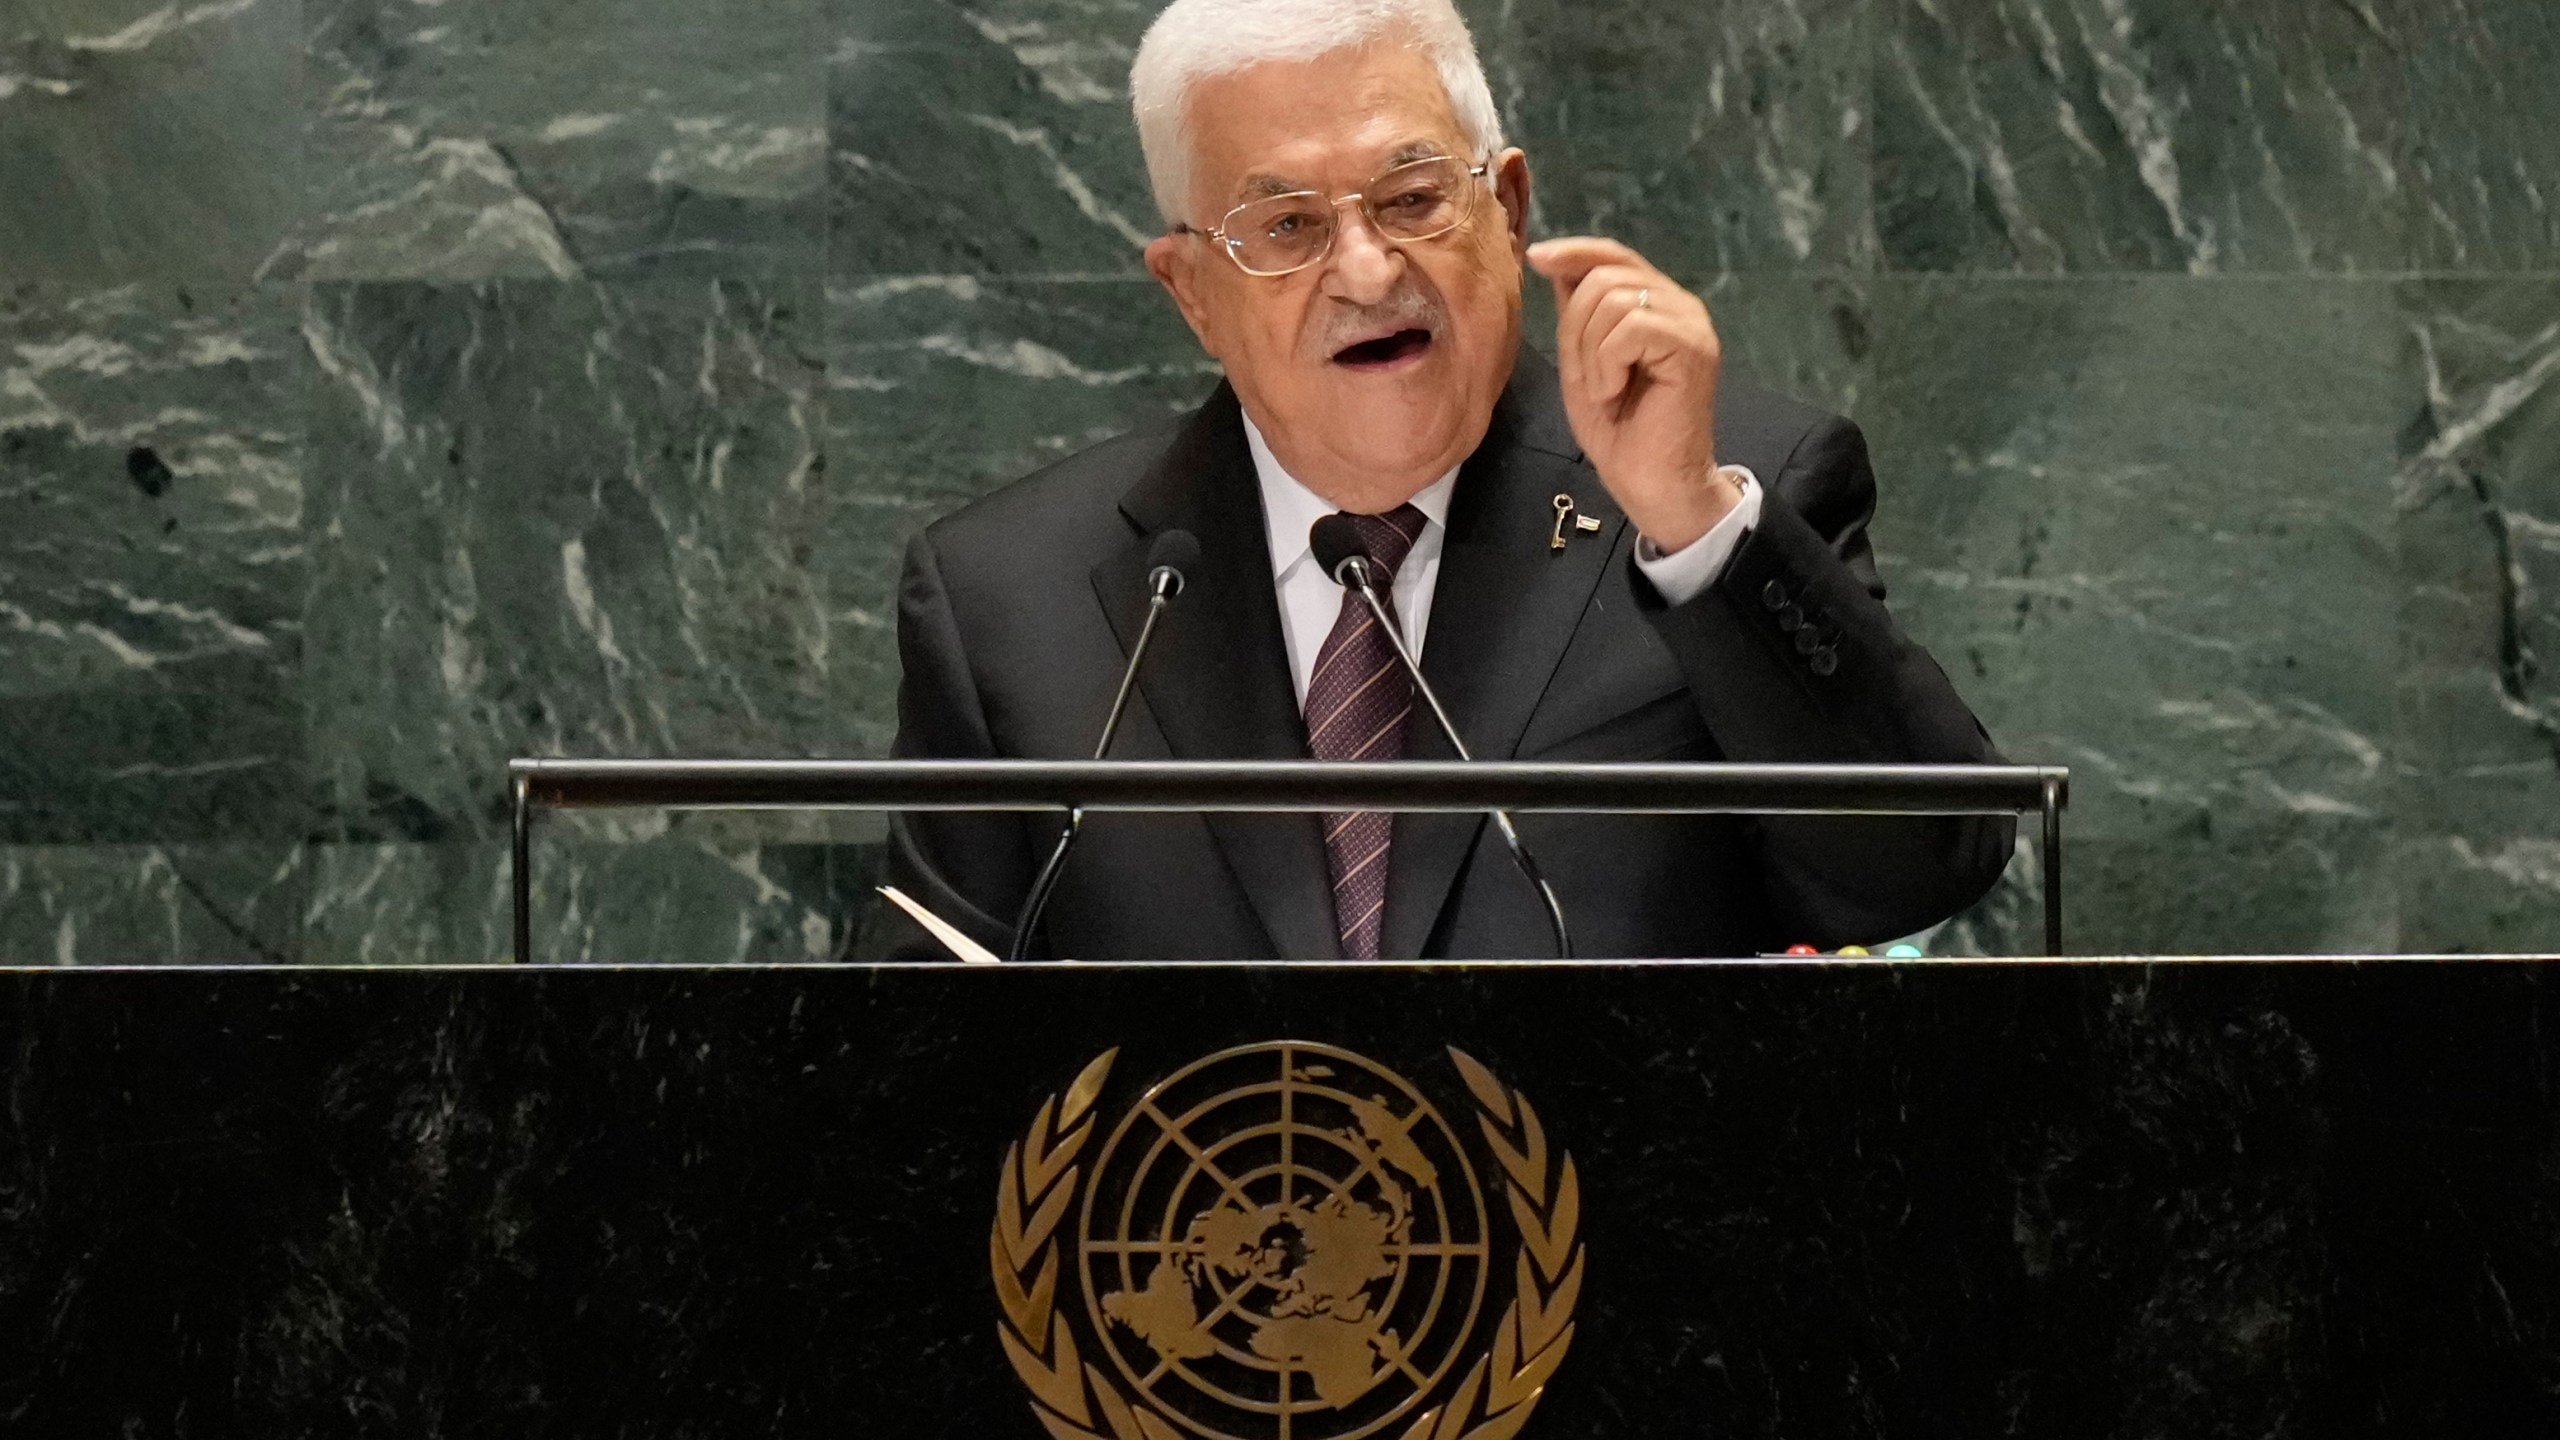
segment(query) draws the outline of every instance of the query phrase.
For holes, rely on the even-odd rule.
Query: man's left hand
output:
[[[1554,283],[1558,316],[1557,348],[1564,400],[1573,431],[1603,482],[1640,532],[1665,554],[1679,551],[1706,534],[1740,499],[1739,489],[1719,476],[1714,445],[1714,416],[1721,361],[1720,343],[1706,305],[1622,243],[1602,238],[1578,237],[1541,242],[1526,251],[1529,265]]]

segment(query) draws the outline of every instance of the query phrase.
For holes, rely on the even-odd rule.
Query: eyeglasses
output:
[[[1473,217],[1479,187],[1473,182],[1487,175],[1490,163],[1469,167],[1455,157],[1433,157],[1394,167],[1375,178],[1359,193],[1332,198],[1315,191],[1292,192],[1251,201],[1228,212],[1217,226],[1205,231],[1178,223],[1173,233],[1202,235],[1218,242],[1233,261],[1248,274],[1267,277],[1286,275],[1321,262],[1329,253],[1340,230],[1338,206],[1353,201],[1380,235],[1399,245],[1432,239],[1454,230]]]

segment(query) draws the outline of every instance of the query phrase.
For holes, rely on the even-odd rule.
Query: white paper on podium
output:
[[[879,891],[914,919],[963,962],[977,964],[1000,964],[1000,958],[894,886],[879,886]]]

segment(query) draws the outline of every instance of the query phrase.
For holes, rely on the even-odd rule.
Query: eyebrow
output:
[[[1238,187],[1235,194],[1238,199],[1255,199],[1304,191],[1308,187],[1272,173],[1260,172],[1247,176]]]
[[[1309,192],[1312,187],[1282,175],[1270,172],[1255,172],[1244,177],[1233,193],[1240,202],[1280,195]],[[1438,141],[1419,140],[1406,143],[1389,154],[1378,169],[1381,174],[1404,165],[1427,159],[1445,158],[1452,152]]]

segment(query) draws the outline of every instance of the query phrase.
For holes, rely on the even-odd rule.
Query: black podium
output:
[[[2534,962],[2118,962],[1504,965],[21,971],[0,975],[8,1127],[0,1151],[0,1421],[25,1436],[856,1436],[927,1440],[1583,1436],[2550,1436],[2560,1418],[2560,971]]]

